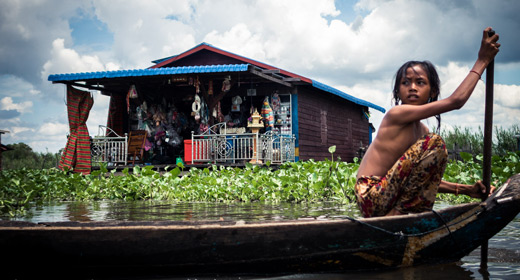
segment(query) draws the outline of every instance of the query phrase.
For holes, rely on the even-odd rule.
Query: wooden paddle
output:
[[[490,192],[491,176],[492,139],[493,121],[493,103],[494,69],[494,59],[488,65],[486,69],[486,87],[485,110],[484,139],[483,164],[483,179],[482,181],[486,188],[486,192],[482,196],[482,202],[488,197]],[[488,253],[488,241],[486,240],[481,246],[481,263],[480,268],[487,271]],[[487,32],[489,37],[493,36],[495,33],[494,29]]]

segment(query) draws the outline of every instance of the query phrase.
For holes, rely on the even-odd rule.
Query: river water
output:
[[[25,216],[16,218],[0,217],[6,219],[39,222],[88,221],[169,220],[215,220],[236,221],[302,219],[335,219],[347,216],[356,218],[360,216],[357,207],[353,205],[340,205],[333,203],[318,203],[300,204],[282,203],[278,204],[260,203],[182,203],[162,201],[139,201],[135,202],[115,201],[100,201],[98,202],[56,202],[32,207]],[[480,270],[480,247],[456,263],[436,265],[425,265],[388,271],[350,272],[335,274],[300,274],[266,277],[223,277],[215,279],[329,279],[463,279],[520,279],[520,214],[506,227],[489,241],[488,264],[487,270]],[[198,277],[172,278],[163,275],[146,277],[146,279],[187,279],[207,279]],[[449,206],[441,203],[435,205],[436,209]]]

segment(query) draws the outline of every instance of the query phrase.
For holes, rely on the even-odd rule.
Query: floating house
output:
[[[202,43],[181,54],[153,61],[151,67],[144,69],[49,75],[48,80],[54,83],[66,84],[70,92],[77,92],[81,89],[97,90],[110,97],[106,128],[102,134],[90,138],[92,161],[104,161],[122,164],[135,163],[167,164],[182,161],[186,164],[241,164],[245,162],[262,163],[281,163],[288,161],[330,158],[329,147],[336,146],[335,156],[348,161],[358,156],[371,141],[374,130],[369,118],[369,109],[385,112],[383,108],[306,77]],[[74,161],[72,155],[68,164]]]

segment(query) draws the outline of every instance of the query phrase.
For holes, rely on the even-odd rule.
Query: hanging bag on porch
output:
[[[129,91],[127,93],[127,99],[126,97],[127,105],[127,111],[129,114],[130,110],[130,99],[136,99],[138,96],[135,85],[131,85]]]
[[[232,100],[232,106],[231,111],[234,112],[240,112],[240,106],[242,103],[243,102],[241,97],[237,95],[238,96],[233,97]]]
[[[201,100],[198,94],[195,94],[195,99],[193,103],[192,104],[192,111],[191,115],[194,116],[196,121],[199,121],[200,119],[201,101]]]

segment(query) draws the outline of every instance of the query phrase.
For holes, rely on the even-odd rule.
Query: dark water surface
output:
[[[36,222],[84,221],[167,220],[214,220],[237,221],[301,219],[338,219],[345,216],[354,217],[359,217],[359,211],[355,205],[340,205],[333,203],[321,203],[299,204],[284,203],[278,204],[254,203],[181,203],[162,201],[139,201],[135,202],[115,201],[101,201],[99,202],[62,202],[32,207],[24,217],[18,217],[12,220],[18,220]],[[246,276],[211,278],[198,277],[172,278],[161,276],[152,276],[145,278],[130,278],[134,279],[281,279],[421,279],[520,279],[520,214],[505,229],[489,240],[488,267],[487,271],[480,271],[480,249],[477,249],[457,263],[437,265],[427,265],[386,271],[350,272],[335,274],[300,274],[266,277],[246,277]],[[437,204],[436,209],[446,207],[446,204]]]

